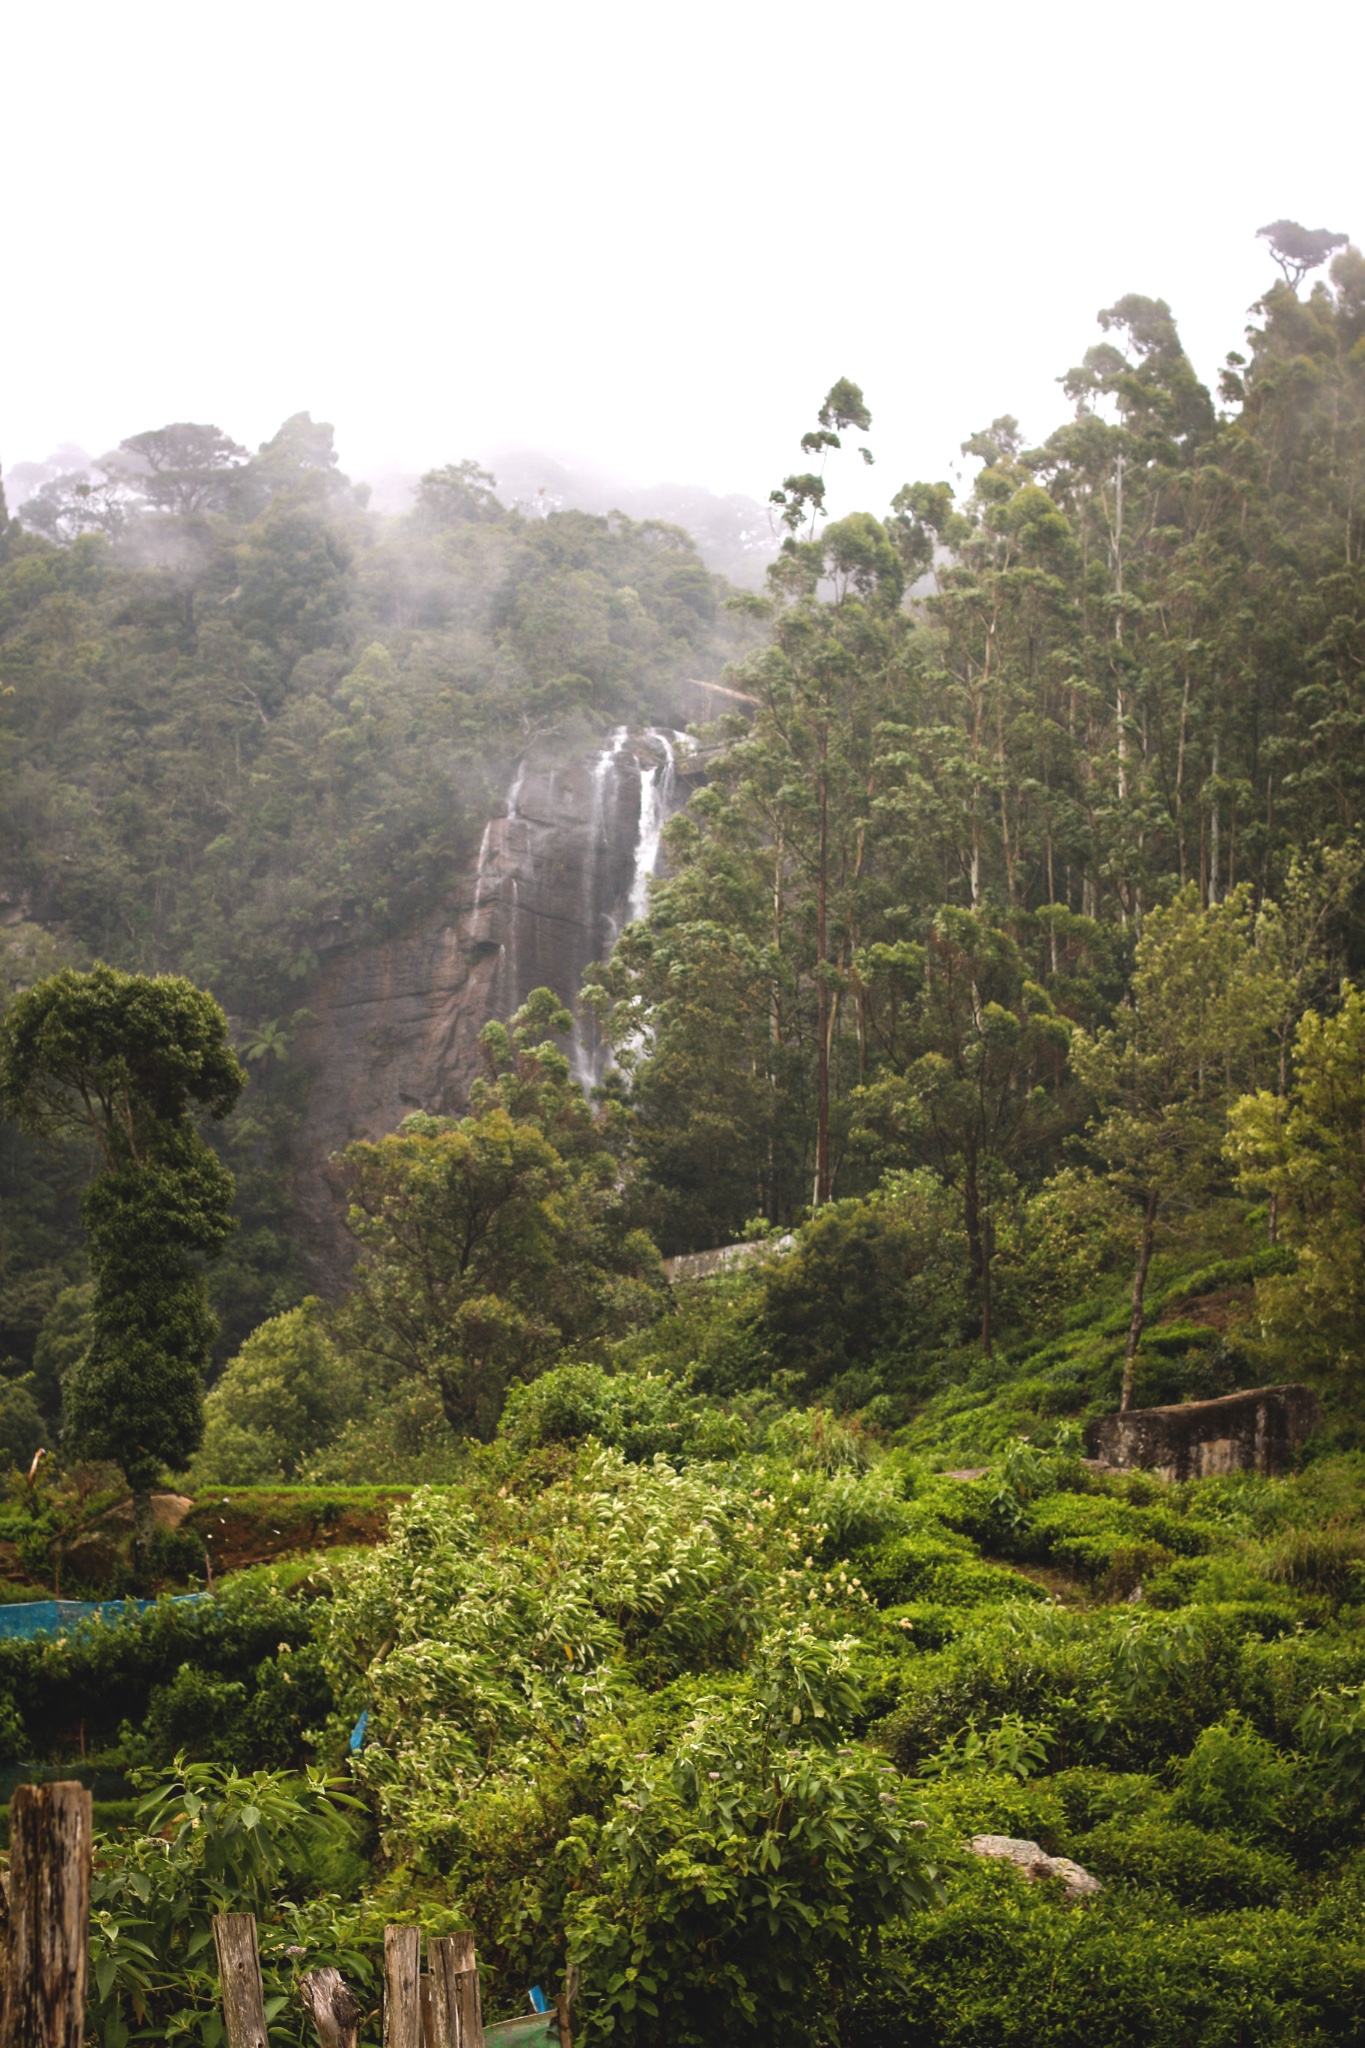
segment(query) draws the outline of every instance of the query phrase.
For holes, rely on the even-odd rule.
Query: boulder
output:
[[[997,1835],[980,1835],[972,1837],[969,1846],[973,1854],[980,1857],[1007,1860],[1018,1868],[1029,1883],[1046,1878],[1058,1878],[1064,1883],[1069,1900],[1099,1894],[1102,1888],[1099,1881],[1081,1866],[1068,1858],[1049,1855],[1036,1842]]]

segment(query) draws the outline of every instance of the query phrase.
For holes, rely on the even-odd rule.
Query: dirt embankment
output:
[[[375,1544],[383,1540],[392,1508],[410,1497],[411,1488],[298,1488],[277,1489],[229,1488],[201,1492],[181,1526],[201,1536],[211,1557],[215,1576],[314,1549]]]

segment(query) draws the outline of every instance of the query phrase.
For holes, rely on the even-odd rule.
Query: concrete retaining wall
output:
[[[1247,1469],[1273,1475],[1289,1467],[1295,1447],[1320,1425],[1323,1413],[1316,1395],[1306,1386],[1292,1383],[1246,1391],[1212,1400],[1139,1410],[1097,1418],[1087,1426],[1086,1441],[1089,1454],[1117,1468],[1142,1467],[1173,1481]]]
[[[779,1237],[737,1244],[688,1255],[679,1255],[663,1261],[664,1271],[670,1283],[705,1279],[747,1264],[759,1258],[785,1252],[795,1243],[795,1234],[788,1233]]]

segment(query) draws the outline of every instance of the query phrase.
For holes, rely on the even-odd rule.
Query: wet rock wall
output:
[[[667,728],[620,729],[584,744],[534,747],[517,763],[500,809],[487,821],[475,860],[451,877],[445,900],[409,930],[382,942],[340,947],[327,957],[309,1002],[315,1021],[299,1036],[298,1053],[310,1072],[308,1108],[291,1160],[292,1206],[313,1285],[328,1290],[342,1278],[349,1255],[332,1158],[354,1138],[382,1136],[416,1107],[440,1114],[460,1113],[480,1067],[478,1035],[489,1018],[509,1016],[534,987],[549,986],[575,1010],[575,1028],[568,1050],[576,1076],[588,1086],[600,1080],[607,1059],[590,1015],[579,1011],[577,996],[588,963],[607,957],[626,922],[644,912],[666,818],[686,800],[689,783],[677,766],[681,735]]]

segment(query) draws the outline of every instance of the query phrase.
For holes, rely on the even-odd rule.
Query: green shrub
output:
[[[569,1946],[582,1971],[582,2014],[591,2038],[645,2044],[665,2039],[684,2048],[713,2048],[806,2033],[814,2009],[836,2007],[854,1990],[878,1949],[887,1922],[934,1901],[935,1887],[915,1809],[897,1780],[866,1757],[808,1748],[801,1688],[775,1672],[749,1699],[711,1703],[693,1719],[672,1753],[636,1763],[602,1825],[579,1821],[563,1848],[583,1887],[570,1898]]]
[[[0,1471],[12,1467],[27,1468],[39,1446],[49,1439],[51,1432],[34,1396],[31,1375],[26,1375],[21,1380],[0,1380]]]
[[[821,1562],[858,1557],[860,1563],[870,1549],[904,1527],[907,1517],[905,1505],[893,1488],[845,1469],[826,1477],[819,1473],[808,1475],[799,1490],[804,1512],[820,1531],[817,1555]]]
[[[1110,1772],[1091,1766],[1076,1766],[1043,1782],[1061,1805],[1068,1830],[1084,1834],[1100,1824],[1114,1820],[1128,1821],[1158,1809],[1166,1798],[1157,1779],[1146,1774]]]
[[[1300,1592],[1318,1594],[1335,1603],[1365,1597],[1365,1525],[1333,1519],[1323,1527],[1289,1530],[1265,1542],[1256,1555],[1255,1564],[1265,1578]]]
[[[202,1579],[205,1571],[206,1547],[203,1539],[196,1530],[181,1527],[174,1529],[156,1529],[145,1569],[148,1577],[154,1581],[169,1580],[179,1583],[197,1577]]]
[[[323,1302],[313,1297],[257,1327],[230,1362],[205,1400],[205,1434],[191,1471],[193,1486],[262,1484],[296,1477],[307,1461],[365,1408],[365,1387],[361,1368],[338,1352],[330,1337]]]
[[[91,1620],[57,1637],[0,1640],[0,1697],[12,1700],[17,1720],[15,1754],[32,1760],[56,1755],[82,1731],[86,1747],[96,1751],[118,1745],[123,1727],[141,1732],[135,1743],[140,1760],[161,1765],[172,1761],[182,1725],[193,1732],[193,1691],[202,1684],[204,1712],[212,1713],[210,1694],[225,1685],[242,1687],[244,1719],[236,1724],[233,1753],[244,1762],[294,1761],[298,1755],[297,1722],[277,1732],[266,1719],[251,1720],[251,1704],[273,1667],[297,1657],[312,1635],[312,1609],[280,1592],[267,1577],[229,1583],[216,1598],[185,1601],[162,1600],[145,1613],[116,1623]],[[306,1726],[320,1724],[331,1694],[314,1663]],[[179,1683],[187,1690],[168,1699],[164,1718],[157,1721],[159,1749],[143,1731],[155,1696]]]
[[[961,1228],[948,1193],[931,1173],[894,1176],[894,1190],[869,1200],[829,1203],[801,1231],[794,1251],[761,1269],[755,1332],[781,1370],[792,1373],[808,1394],[857,1376],[864,1400],[885,1380],[902,1377],[918,1353],[935,1348],[955,1335],[964,1309]]]
[[[768,1447],[773,1457],[789,1461],[797,1470],[828,1474],[865,1472],[872,1461],[874,1445],[865,1432],[853,1423],[835,1418],[827,1408],[817,1407],[791,1409],[775,1419],[769,1430]]]
[[[1055,1852],[1061,1849],[1067,1826],[1064,1804],[1046,1779],[1022,1780],[1008,1773],[986,1771],[978,1774],[946,1775],[923,1787],[924,1814],[957,1839],[991,1833],[1036,1840],[1046,1851]]]
[[[332,1697],[317,1650],[309,1644],[292,1653],[283,1647],[273,1658],[263,1659],[248,1679],[235,1679],[207,1672],[194,1665],[183,1665],[167,1683],[152,1687],[141,1728],[125,1727],[122,1748],[131,1762],[164,1768],[169,1760],[182,1757],[194,1762],[212,1762],[240,1769],[299,1766],[306,1757],[305,1731],[320,1725],[331,1709]]]
[[[450,1483],[460,1477],[468,1465],[468,1447],[450,1427],[436,1389],[424,1381],[406,1381],[376,1400],[365,1414],[350,1420],[335,1438],[311,1457],[303,1476],[311,1484],[368,1485],[425,1485]]]
[[[645,1463],[662,1454],[672,1462],[732,1457],[747,1445],[745,1424],[691,1395],[670,1377],[645,1372],[612,1374],[593,1364],[568,1364],[554,1368],[509,1392],[499,1434],[520,1451],[557,1443],[573,1445],[591,1438],[618,1450],[632,1463]]]
[[[926,1602],[897,1603],[882,1609],[879,1617],[884,1632],[898,1632],[906,1649],[930,1651],[942,1648],[959,1634],[963,1623],[963,1611]]]
[[[946,1536],[937,1540],[916,1534],[892,1538],[859,1556],[859,1572],[871,1596],[884,1606],[918,1600],[948,1607],[971,1607],[1018,1600],[1041,1601],[1047,1597],[1042,1590],[1012,1571],[978,1561],[969,1546]]]
[[[372,1959],[354,1941],[355,1921],[331,1886],[353,1887],[364,1870],[355,1853],[357,1800],[312,1774],[299,1780],[261,1771],[246,1775],[200,1763],[160,1774],[139,1774],[138,1829],[103,1840],[92,1880],[89,2030],[107,2048],[125,2048],[134,2030],[165,2040],[189,2032],[207,2041],[221,2040],[220,1991],[211,1931],[214,1913],[246,1911],[258,1917],[263,1980],[272,2038],[301,2048],[305,2035],[302,2010],[290,1996],[296,1980],[293,1957],[305,1953],[311,1966],[338,1966],[363,1995],[376,1976]]]
[[[943,1650],[912,1661],[901,1701],[886,1723],[883,1736],[903,1768],[911,1769],[972,1718],[983,1727],[1009,1714],[1053,1724],[1057,1737],[1056,1764],[1102,1763],[1119,1770],[1145,1769],[1192,1747],[1202,1729],[1223,1716],[1231,1704],[1249,1712],[1262,1703],[1267,1679],[1247,1650],[1248,1628],[1241,1613],[1196,1608],[1167,1615],[1126,1609],[1094,1615],[1019,1603],[980,1609],[955,1641]]]
[[[1287,1858],[1187,1823],[1152,1815],[1105,1822],[1095,1827],[1086,1838],[1086,1867],[1106,1881],[1120,1880],[1138,1889],[1163,1892],[1181,1904],[1206,1909],[1274,1904],[1293,1888],[1296,1878],[1295,1865]]]
[[[235,1725],[240,1719],[247,1700],[247,1688],[243,1682],[213,1675],[193,1665],[183,1665],[169,1682],[152,1688],[140,1734],[134,1737],[145,1758],[183,1755],[195,1763],[227,1758]]]
[[[1234,1712],[1202,1732],[1190,1753],[1177,1765],[1176,1788],[1171,1807],[1173,1816],[1210,1829],[1258,1842],[1279,1840],[1292,1824],[1296,1805],[1306,1792],[1301,1766],[1259,1735],[1240,1714]]]
[[[951,1876],[945,1910],[919,1916],[897,1932],[892,1969],[869,1973],[840,2019],[840,2039],[846,2048],[1104,2048],[1328,2048],[1359,2039],[1365,2024],[1365,1946],[1357,1918],[1325,1905],[1315,1914],[1261,1909],[1199,1917],[1158,1897],[1114,1889],[1080,1910],[1058,1903],[1053,1886],[1030,1886],[1009,1870],[970,1859]]]

